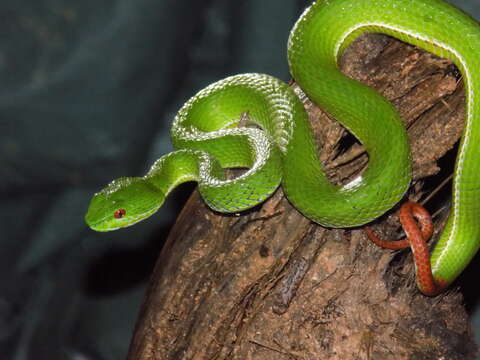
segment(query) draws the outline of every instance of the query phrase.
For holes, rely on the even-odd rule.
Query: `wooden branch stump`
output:
[[[435,298],[424,297],[416,288],[410,250],[394,252],[376,247],[367,240],[362,229],[327,229],[313,223],[293,209],[280,188],[267,202],[248,212],[238,215],[220,215],[209,210],[195,191],[179,216],[159,259],[137,325],[129,353],[129,360],[176,359],[436,359],[473,359],[476,352],[461,296],[455,287]],[[383,35],[365,35],[356,41],[343,56],[341,64],[346,74],[378,90],[396,105],[407,126],[412,148],[414,180],[409,196],[414,199],[427,196],[428,191],[421,180],[438,172],[437,160],[453,147],[462,132],[464,115],[464,99],[462,82],[451,63]],[[361,146],[334,120],[306,100],[312,124],[321,149],[319,153],[333,183],[340,184],[351,179],[366,166],[368,159]],[[395,209],[377,221],[375,228],[389,238],[393,238],[399,228]]]

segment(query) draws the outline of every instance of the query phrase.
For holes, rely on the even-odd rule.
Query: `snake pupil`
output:
[[[126,210],[124,209],[119,209],[114,212],[114,217],[118,219],[119,219],[126,215]]]

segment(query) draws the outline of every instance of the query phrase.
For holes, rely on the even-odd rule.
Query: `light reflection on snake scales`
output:
[[[134,224],[152,214],[159,208],[170,191],[182,182],[195,180],[204,199],[211,208],[223,212],[239,212],[265,201],[281,183],[289,200],[304,215],[322,225],[332,227],[358,226],[367,223],[381,215],[401,199],[409,186],[411,170],[406,132],[398,115],[390,103],[371,89],[341,74],[337,65],[337,59],[348,45],[363,32],[375,32],[387,34],[453,61],[461,71],[465,83],[467,107],[466,125],[457,158],[453,190],[453,207],[447,224],[433,252],[431,260],[434,279],[447,284],[454,280],[469,262],[479,248],[480,182],[480,162],[477,158],[480,148],[479,101],[476,97],[480,90],[480,29],[478,24],[463,12],[440,0],[323,0],[315,3],[303,13],[291,32],[288,45],[288,58],[292,77],[318,106],[333,116],[361,141],[369,153],[369,165],[364,173],[342,188],[328,183],[317,157],[313,138],[306,113],[293,91],[281,81],[267,75],[245,74],[230,77],[209,86],[190,99],[177,114],[171,132],[176,151],[160,158],[145,177],[117,179],[93,197],[85,219],[93,230],[106,231]],[[250,167],[249,171],[233,180],[224,180],[223,167]],[[239,127],[238,122],[245,110],[264,131],[254,127]]]

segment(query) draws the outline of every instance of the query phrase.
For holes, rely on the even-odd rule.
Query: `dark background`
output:
[[[171,150],[168,135],[171,122],[177,110],[193,94],[210,83],[235,73],[260,72],[271,74],[287,81],[286,42],[291,27],[310,0],[248,0],[242,1],[208,0],[109,0],[105,1],[41,0],[20,1],[4,0],[0,6],[0,228],[1,232],[0,269],[0,359],[124,359],[149,275],[170,227],[192,187],[185,186],[178,189],[155,216],[131,228],[110,233],[96,234],[85,226],[83,217],[91,195],[116,177],[143,175],[155,159]],[[476,0],[456,0],[456,4],[480,19],[480,4]],[[477,313],[474,295],[468,305],[473,315]],[[480,313],[472,320],[480,326]]]

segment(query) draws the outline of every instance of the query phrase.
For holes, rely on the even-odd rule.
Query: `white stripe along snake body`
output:
[[[171,132],[176,151],[160,158],[143,178],[119,178],[93,197],[85,219],[90,227],[99,231],[108,231],[133,224],[152,214],[159,208],[170,191],[182,182],[195,180],[204,199],[211,208],[223,212],[238,212],[261,203],[281,184],[293,205],[307,217],[322,225],[332,227],[347,227],[365,224],[383,214],[402,198],[410,183],[411,169],[406,132],[398,114],[390,103],[373,90],[343,75],[339,70],[337,60],[347,46],[363,32],[384,33],[453,61],[462,73],[466,91],[466,123],[457,158],[453,188],[453,206],[446,226],[432,254],[431,262],[434,279],[441,284],[451,283],[467,265],[479,248],[480,240],[478,221],[480,213],[480,100],[480,25],[470,17],[456,8],[440,0],[319,0],[304,12],[292,30],[288,44],[288,58],[292,76],[308,96],[321,108],[334,117],[359,139],[369,153],[369,165],[364,173],[343,187],[334,186],[327,180],[320,164],[306,112],[294,92],[283,82],[267,75],[245,74],[230,77],[210,85],[190,99],[177,114]],[[225,167],[249,167],[247,172],[232,180],[226,180],[223,175]],[[241,115],[247,111],[256,127],[238,126]]]

